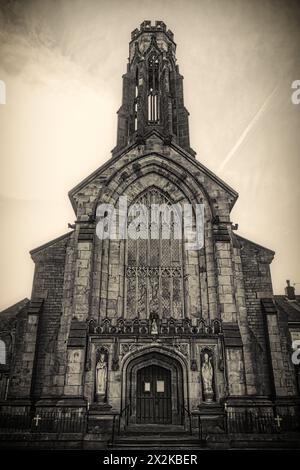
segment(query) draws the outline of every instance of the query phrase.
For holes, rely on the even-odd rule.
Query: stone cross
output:
[[[274,419],[276,423],[278,428],[280,428],[282,419],[283,418],[277,415]]]
[[[33,418],[33,419],[35,422],[36,428],[38,425],[40,420],[42,419],[41,416],[38,415]]]

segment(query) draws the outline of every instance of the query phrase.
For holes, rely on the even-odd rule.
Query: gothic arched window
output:
[[[134,131],[137,131],[137,121],[138,103],[138,68],[136,68],[135,85],[135,90],[134,107]]]
[[[157,123],[160,118],[160,114],[159,105],[160,107],[159,98],[159,59],[157,55],[153,53],[149,58],[148,65],[148,121],[151,123]]]
[[[4,341],[2,340],[0,340],[0,364],[5,365],[6,363],[6,345]]]
[[[151,187],[137,198],[128,211],[128,229],[130,233],[130,224],[138,219],[137,232],[138,236],[134,239],[129,235],[127,240],[126,267],[126,318],[149,318],[150,314],[156,313],[161,318],[171,317],[180,318],[184,316],[183,290],[183,258],[184,254],[183,247],[181,220],[168,198],[157,188]]]

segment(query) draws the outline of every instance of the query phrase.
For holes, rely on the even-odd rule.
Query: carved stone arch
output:
[[[101,345],[97,346],[95,351],[96,357],[96,363],[99,359],[101,354],[104,354],[106,357],[107,361],[108,361],[110,354],[110,347],[106,345]]]
[[[207,352],[212,355],[216,354],[215,353],[215,345],[202,345],[199,347],[200,353],[201,354],[205,354],[203,353]]]
[[[161,192],[164,196],[170,203],[174,203],[174,202],[170,195],[163,189],[162,190],[159,186],[152,184],[154,185],[148,186],[138,194],[136,196],[131,202],[130,204],[134,204],[137,200],[150,190],[156,190]]]
[[[94,318],[90,318],[87,320],[87,324],[88,332],[90,333],[94,333],[96,332],[97,324],[97,320]]]
[[[139,347],[134,351],[130,351],[123,356],[121,363],[121,370],[123,375],[129,362],[133,359],[138,357],[142,357],[145,353],[150,352],[154,352],[156,351],[162,354],[175,358],[181,365],[185,371],[185,382],[187,385],[188,379],[188,362],[186,357],[179,350],[175,350],[172,348],[159,343],[155,344],[147,345]]]
[[[180,413],[182,404],[189,409],[189,383],[188,376],[189,372],[188,368],[187,359],[179,352],[161,345],[152,345],[139,348],[139,349],[133,352],[130,352],[124,356],[121,365],[122,382],[121,405],[121,410],[129,404],[131,411],[131,421],[134,422],[136,409],[135,401],[136,391],[136,378],[138,370],[148,365],[153,364],[162,366],[170,370],[172,375],[172,422],[175,424],[181,424]]]
[[[209,199],[203,194],[195,189],[191,188],[188,181],[184,182],[178,181],[178,175],[176,175],[176,181],[172,180],[171,176],[171,172],[163,174],[161,169],[156,162],[155,164],[151,163],[144,168],[144,172],[139,175],[132,174],[130,178],[117,186],[116,190],[107,192],[105,198],[102,193],[101,203],[108,203],[116,205],[121,195],[125,195],[128,199],[128,206],[145,190],[149,189],[149,178],[157,179],[158,175],[162,182],[164,181],[168,182],[174,203],[177,203],[181,205],[185,203],[191,204],[194,215],[195,213],[195,204],[203,203],[205,207],[205,212],[207,215],[206,219],[210,220],[212,216],[212,208]],[[161,188],[157,188],[162,192],[164,191]],[[206,229],[212,229],[209,225]],[[176,198],[173,194],[177,194]],[[151,181],[150,184],[154,184]]]
[[[222,324],[221,320],[219,319],[214,319],[213,321],[212,319],[212,324],[213,334],[219,334],[221,332]]]
[[[162,54],[162,50],[159,48],[157,43],[156,36],[153,34],[151,37],[150,43],[148,47],[144,52],[145,57],[146,56],[148,56],[153,53],[160,55]]]
[[[192,205],[194,196],[189,188],[183,184],[179,185],[179,182],[171,179],[172,174],[164,174],[160,171],[157,165],[150,165],[144,168],[144,172],[137,178],[128,183],[124,188],[124,193],[128,195],[129,199],[129,204],[141,194],[145,189],[149,188],[149,179],[151,185],[155,186],[169,199],[174,203],[180,203],[184,200]],[[169,187],[169,191],[161,187],[162,183],[168,184]],[[160,185],[153,183],[152,180],[156,181],[158,176],[160,179]],[[136,189],[136,195],[132,192]],[[172,192],[172,196],[170,196],[169,192]]]
[[[207,201],[212,218],[216,215],[212,201],[205,187],[199,181],[195,175],[200,172],[196,166],[194,174],[188,170],[185,166],[178,163],[168,156],[158,153],[149,152],[140,156],[135,157],[134,162],[140,164],[140,171],[137,175],[132,168],[133,162],[126,160],[123,166],[118,166],[107,180],[105,185],[100,192],[97,199],[95,201],[92,213],[95,218],[97,207],[99,203],[116,203],[120,195],[126,193],[126,188],[150,171],[146,168],[152,165],[152,172],[160,176],[169,179],[173,174],[174,180],[178,182],[171,181],[179,187],[179,175],[185,173],[187,176],[184,181],[180,181],[180,189],[186,196],[190,195],[189,199],[201,202],[201,193],[204,200],[203,202]],[[126,178],[120,182],[120,175],[126,171]],[[163,168],[159,159],[166,163]],[[153,158],[149,163],[149,157]]]

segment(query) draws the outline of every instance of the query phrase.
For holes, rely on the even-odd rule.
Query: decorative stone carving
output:
[[[157,335],[158,333],[158,328],[156,319],[155,318],[152,320],[151,329],[151,335]]]
[[[189,344],[187,343],[178,343],[180,344],[175,344],[175,348],[182,354],[186,357],[190,356],[189,355]]]
[[[112,370],[115,371],[119,370],[119,362],[118,358],[113,358],[112,363]]]
[[[97,395],[105,395],[106,391],[107,377],[107,365],[104,354],[101,354],[98,362],[96,366],[96,391]]]
[[[201,355],[201,374],[203,390],[203,397],[205,402],[212,402],[214,398],[213,380],[214,374],[213,366],[212,362],[212,354],[210,350],[204,348]]]
[[[215,319],[210,321],[206,321],[203,319],[198,319],[197,323],[193,325],[189,319],[164,318],[158,321],[158,314],[154,311],[151,315],[155,314],[156,321],[158,330],[158,334],[167,335],[185,334],[197,337],[197,336],[206,337],[219,335],[222,331],[222,324],[220,320]],[[123,319],[125,318],[111,319],[105,318],[98,323],[95,319],[90,320],[88,325],[89,333],[97,335],[113,334],[124,335],[132,334],[145,335],[151,335],[152,322],[153,316],[148,319],[143,318]],[[110,345],[105,345],[105,347],[110,348]]]
[[[108,354],[109,353],[111,352],[111,348],[112,344],[106,344],[101,342],[98,346],[97,344],[98,349],[98,353],[99,355],[99,351],[103,351],[103,352]]]
[[[122,343],[120,349],[120,353],[121,357],[124,357],[127,353],[136,351],[140,349],[142,349],[143,346],[139,345],[136,343]]]
[[[108,354],[107,350],[103,347],[97,350],[96,358],[95,377],[95,387],[96,401],[100,403],[105,403],[107,400],[107,390],[108,368]]]

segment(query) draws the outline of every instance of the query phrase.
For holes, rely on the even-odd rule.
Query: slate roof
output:
[[[0,319],[3,319],[4,317],[8,318],[12,318],[16,316],[24,307],[30,303],[30,300],[27,298],[25,298],[20,301],[4,310],[0,312]]]
[[[276,304],[278,308],[288,316],[288,322],[291,323],[299,323],[300,326],[300,296],[296,294],[296,299],[294,300],[289,300],[286,296],[282,295],[275,295],[274,298]]]

